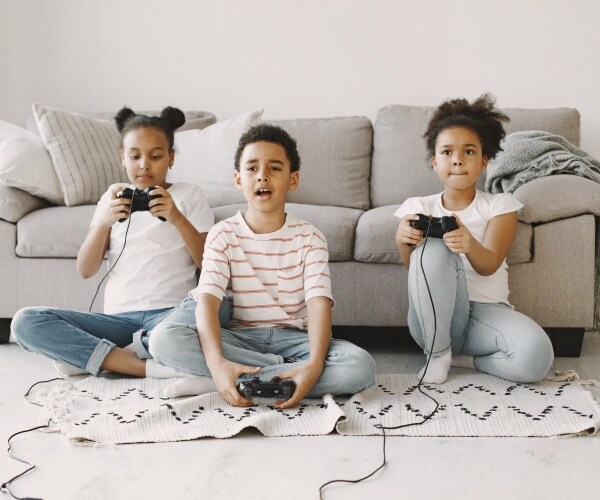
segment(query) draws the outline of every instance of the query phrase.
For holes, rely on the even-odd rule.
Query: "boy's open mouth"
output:
[[[271,191],[268,189],[264,188],[260,188],[255,191],[255,194],[260,197],[266,197],[271,195]]]

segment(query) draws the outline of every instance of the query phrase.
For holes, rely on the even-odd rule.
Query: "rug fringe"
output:
[[[600,382],[595,380],[586,380],[580,382],[581,387],[588,391],[594,401],[600,409]]]
[[[101,448],[108,449],[116,449],[119,447],[113,442],[107,441],[97,442],[83,438],[71,438],[70,441],[73,445],[83,447]]]
[[[553,372],[548,374],[544,380],[554,382],[569,382],[576,381],[580,379],[579,375],[573,370],[565,370],[561,371],[557,370]]]
[[[64,379],[61,383],[51,388],[41,390],[36,394],[39,403],[41,403],[49,414],[52,420],[52,425],[48,428],[48,432],[55,432],[61,430],[62,425],[69,422],[71,418],[69,407],[69,402],[75,395],[79,393],[78,389],[72,383]]]

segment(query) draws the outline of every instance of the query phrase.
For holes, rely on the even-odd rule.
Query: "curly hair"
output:
[[[179,109],[168,106],[162,110],[160,116],[149,116],[141,114],[137,114],[129,108],[124,107],[119,111],[115,117],[115,121],[118,130],[121,134],[121,141],[129,131],[139,128],[156,128],[165,134],[170,150],[173,150],[174,140],[174,131],[185,123],[186,119],[184,113]]]
[[[281,127],[269,124],[261,124],[251,128],[241,136],[235,155],[234,165],[235,169],[239,171],[240,165],[240,160],[245,147],[250,144],[262,141],[278,144],[284,148],[287,157],[290,162],[290,171],[294,172],[299,170],[301,161],[297,148],[297,142]]]
[[[482,154],[490,159],[494,158],[501,149],[500,144],[506,134],[502,122],[509,121],[509,117],[495,107],[495,100],[493,96],[487,93],[482,95],[471,103],[464,99],[447,100],[436,109],[423,136],[426,140],[427,152],[434,157],[436,142],[439,134],[446,129],[454,127],[465,127],[471,129],[478,135],[482,145]]]

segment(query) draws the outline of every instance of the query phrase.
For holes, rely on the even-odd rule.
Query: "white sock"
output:
[[[160,364],[153,359],[146,359],[146,377],[157,378],[175,378],[188,377],[191,376],[187,373],[181,372],[173,368]]]
[[[451,366],[456,367],[467,368],[472,369],[476,369],[474,362],[474,356],[470,355],[460,354],[452,355]]]
[[[207,376],[189,376],[178,380],[164,388],[160,396],[162,397],[175,398],[185,396],[194,396],[214,392],[219,392],[212,378]]]
[[[449,351],[440,356],[432,356],[428,365],[426,364],[420,371],[418,375],[420,381],[426,366],[427,370],[422,382],[436,384],[440,384],[446,381],[450,367],[452,356],[451,352]]]
[[[69,364],[56,361],[52,361],[53,364],[59,375],[63,376],[72,376],[85,374],[89,373],[84,369],[82,369]]]

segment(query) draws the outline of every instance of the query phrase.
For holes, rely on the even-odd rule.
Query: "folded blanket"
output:
[[[488,164],[485,186],[486,190],[492,193],[507,192],[512,193],[520,186],[534,179],[555,174],[569,174],[578,175],[600,183],[600,162],[568,141],[564,137],[541,131],[524,131],[508,134],[502,144],[503,150]]]

